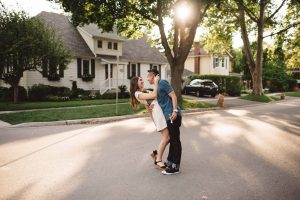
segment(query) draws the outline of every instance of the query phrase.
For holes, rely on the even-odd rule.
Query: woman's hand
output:
[[[154,84],[158,84],[158,82],[160,79],[159,75],[156,75],[154,78]]]

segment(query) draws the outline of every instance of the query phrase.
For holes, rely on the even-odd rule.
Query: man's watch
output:
[[[174,112],[178,113],[178,109],[173,109],[173,113]]]

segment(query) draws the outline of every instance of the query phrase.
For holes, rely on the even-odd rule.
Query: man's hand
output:
[[[175,122],[173,121],[175,121],[177,117],[177,114],[174,110],[171,117],[171,121]]]

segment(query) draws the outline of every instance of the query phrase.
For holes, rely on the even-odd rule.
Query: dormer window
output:
[[[98,48],[102,48],[102,40],[98,40],[97,44]]]
[[[114,50],[118,50],[118,43],[114,43]]]
[[[108,49],[112,49],[112,42],[108,42]]]

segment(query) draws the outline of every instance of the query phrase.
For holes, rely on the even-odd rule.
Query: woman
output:
[[[130,100],[131,104],[134,109],[137,109],[140,103],[145,105],[146,108],[150,114],[150,115],[152,119],[155,124],[157,131],[161,133],[162,136],[161,141],[158,148],[158,151],[154,151],[151,155],[154,159],[154,164],[161,168],[165,168],[166,167],[162,160],[163,153],[167,144],[169,143],[169,139],[170,139],[166,121],[161,108],[158,103],[156,99],[158,90],[158,86],[159,76],[154,77],[154,88],[153,92],[147,93],[145,91],[144,86],[144,82],[141,77],[134,77],[131,79],[130,88]],[[154,105],[152,111],[150,111],[149,107],[150,105]]]

